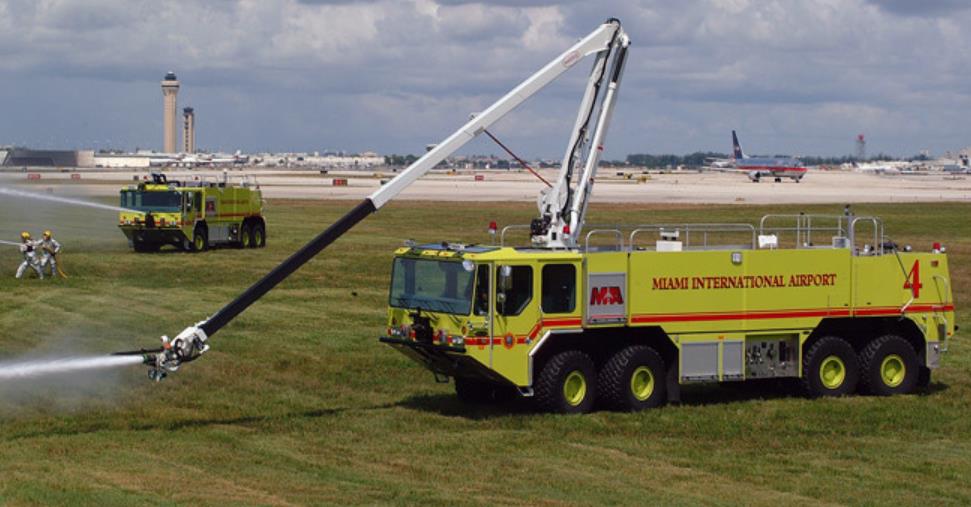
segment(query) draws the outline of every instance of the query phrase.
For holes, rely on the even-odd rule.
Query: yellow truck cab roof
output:
[[[491,245],[467,245],[443,242],[400,247],[395,252],[395,256],[402,257],[434,258],[443,259],[468,260],[480,262],[503,261],[512,261],[527,257],[531,260],[575,260],[581,258],[581,253],[577,250],[560,250],[525,247],[502,247]]]

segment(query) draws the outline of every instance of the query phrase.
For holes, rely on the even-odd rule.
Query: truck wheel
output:
[[[639,345],[624,348],[612,355],[600,370],[598,378],[598,398],[607,408],[629,411],[637,411],[662,405],[666,400],[666,384],[667,380],[664,362],[660,355],[651,347]]]
[[[462,402],[473,404],[478,404],[499,403],[508,401],[513,393],[513,389],[508,389],[503,386],[496,385],[490,382],[481,380],[455,377],[455,390],[458,397]]]
[[[202,227],[197,227],[193,234],[193,241],[192,245],[193,251],[197,252],[201,252],[207,250],[208,246],[208,239],[206,229]]]
[[[860,354],[860,360],[862,373],[861,386],[863,392],[880,396],[887,396],[895,394],[903,394],[911,392],[917,384],[920,373],[918,359],[915,351],[909,343],[901,337],[896,335],[885,335],[870,341]]]
[[[251,224],[245,221],[240,230],[239,244],[241,248],[250,248],[252,245],[252,233]]]
[[[589,412],[593,408],[596,388],[595,370],[593,360],[586,354],[576,350],[568,350],[552,356],[543,367],[539,374],[534,387],[534,393],[537,404],[544,411],[573,414]]]
[[[261,248],[265,246],[265,228],[262,223],[256,222],[252,228],[252,233],[251,246],[254,248]]]
[[[859,364],[856,354],[851,346],[843,339],[833,336],[826,336],[815,342],[804,355],[801,380],[803,389],[811,397],[842,396],[855,392],[859,379]]]

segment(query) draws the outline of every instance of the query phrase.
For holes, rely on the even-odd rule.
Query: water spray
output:
[[[79,357],[29,361],[0,363],[0,381],[6,381],[31,378],[40,376],[110,368],[135,365],[142,363],[143,359],[139,356],[127,355]]]
[[[137,211],[121,207],[70,198],[56,196],[23,191],[4,187],[0,187],[0,195],[45,201],[71,205],[88,207],[98,209],[120,212],[137,212]]]
[[[22,243],[13,242],[2,240],[0,240],[0,244],[5,245],[19,247]]]

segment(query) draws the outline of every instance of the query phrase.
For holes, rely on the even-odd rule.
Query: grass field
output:
[[[784,505],[855,504],[971,504],[971,355],[960,332],[927,393],[887,399],[864,397],[812,401],[767,390],[732,386],[699,386],[686,389],[682,405],[634,414],[599,412],[579,417],[535,414],[522,404],[474,409],[457,402],[450,385],[435,384],[430,374],[375,339],[383,330],[391,251],[405,239],[485,241],[490,218],[503,224],[528,222],[536,208],[523,204],[395,203],[360,225],[214,337],[212,352],[160,384],[150,384],[142,367],[74,377],[0,385],[0,504],[327,504],[331,503]],[[0,360],[74,353],[87,354],[154,345],[160,334],[172,334],[215,311],[351,206],[345,202],[272,201],[268,207],[269,237],[266,250],[218,250],[200,254],[130,254],[110,212],[37,208],[18,214],[0,205],[3,239],[14,240],[17,227],[52,222],[65,245],[63,264],[70,280],[13,280],[17,249],[0,247]],[[949,249],[959,324],[969,325],[971,294],[971,204],[858,205],[856,212],[882,215],[892,238],[924,250],[941,240]],[[726,206],[653,207],[593,205],[589,215],[591,222],[755,221],[765,212],[840,212],[841,206],[782,207]]]

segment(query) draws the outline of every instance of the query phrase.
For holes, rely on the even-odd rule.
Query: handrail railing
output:
[[[684,231],[684,247],[689,248],[697,246],[691,242],[692,234],[700,234],[702,238],[700,248],[709,248],[709,235],[715,233],[745,233],[750,236],[750,245],[744,245],[745,247],[755,249],[757,242],[755,227],[750,224],[734,223],[723,223],[721,224],[655,224],[639,225],[630,233],[628,241],[629,247],[634,250],[637,236],[644,233],[653,232],[661,233],[666,232],[677,232],[680,238],[680,233]],[[740,246],[738,245],[723,245],[727,246]]]
[[[830,233],[835,238],[845,238],[846,242],[827,244],[837,248],[849,247],[854,255],[882,255],[886,253],[883,222],[878,218],[870,216],[796,214],[768,214],[761,218],[758,227],[744,223],[729,223],[645,224],[626,226],[610,224],[600,225],[588,225],[589,231],[585,236],[584,251],[591,248],[591,238],[596,235],[611,234],[617,238],[617,243],[609,248],[632,251],[638,249],[638,239],[649,233],[672,233],[681,241],[684,249],[731,248],[757,249],[760,235],[795,233],[795,248],[814,248],[813,234]],[[864,223],[872,225],[872,243],[867,243],[861,248],[857,248],[855,242],[859,226]],[[747,235],[745,243],[732,244],[712,242],[712,235],[734,234]],[[530,231],[530,225],[516,224],[503,227],[499,236],[499,246],[505,247],[507,233],[514,231]],[[789,219],[794,221],[793,225],[772,226],[770,222],[779,219]],[[625,230],[631,230],[625,240]]]
[[[859,255],[860,253],[872,255],[877,251],[879,256],[885,253],[884,243],[883,226],[882,221],[878,218],[870,216],[859,216],[852,219],[849,226],[850,234],[850,243],[853,251],[853,255]],[[855,247],[856,231],[857,222],[870,222],[873,227],[873,243],[871,248],[864,248],[862,252]]]
[[[762,217],[759,224],[759,234],[786,232],[794,232],[796,248],[806,248],[814,245],[812,237],[814,232],[831,232],[840,237],[846,236],[847,230],[845,221],[848,217],[844,215],[831,215],[809,214],[799,213],[801,214],[767,214]],[[792,227],[781,226],[767,227],[767,222],[774,219],[794,219],[796,225]],[[818,220],[834,220],[834,225],[825,226],[815,225]]]
[[[505,246],[505,236],[507,231],[512,230],[530,230],[531,226],[523,224],[514,224],[512,225],[508,225],[502,228],[500,232],[499,245],[501,247]]]
[[[879,218],[868,216],[856,216],[851,214],[835,215],[801,214],[769,214],[762,217],[759,223],[759,235],[787,232],[795,233],[795,248],[811,248],[815,246],[813,238],[813,234],[828,232],[835,238],[845,238],[845,246],[850,248],[854,255],[868,255],[877,254],[882,255],[886,253],[884,245],[885,241],[883,223]],[[873,244],[865,244],[862,249],[856,247],[857,231],[858,225],[864,223],[872,224],[873,232]],[[794,226],[770,226],[770,220],[787,219],[794,221]],[[832,247],[837,247],[837,243],[832,243]]]
[[[586,234],[584,246],[585,251],[590,251],[590,237],[596,234],[602,234],[611,233],[617,238],[616,250],[620,251],[624,251],[624,236],[620,229],[592,229]]]

